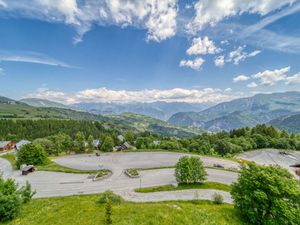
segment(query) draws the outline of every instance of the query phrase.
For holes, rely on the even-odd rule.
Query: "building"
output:
[[[13,150],[15,147],[16,143],[11,141],[0,141],[0,151],[4,151]]]
[[[18,142],[15,146],[15,147],[17,151],[20,150],[23,145],[31,143],[30,141],[26,140],[22,140]]]

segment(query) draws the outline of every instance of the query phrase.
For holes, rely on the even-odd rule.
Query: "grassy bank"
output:
[[[68,173],[83,174],[95,174],[99,172],[103,172],[103,175],[105,175],[109,173],[111,171],[107,170],[79,170],[66,167],[60,165],[50,160],[49,161],[46,165],[44,165],[36,166],[37,170],[40,171],[60,172]],[[18,169],[16,166],[15,154],[8,154],[1,156],[1,157],[9,161],[10,162],[14,169]]]
[[[201,225],[240,225],[242,223],[235,213],[233,206],[227,204],[215,205],[207,201],[171,201],[173,202],[150,203],[132,203],[126,202],[120,205],[113,205],[112,214],[113,225],[190,225],[194,224]],[[24,205],[19,216],[15,220],[4,224],[15,225],[101,225],[105,224],[104,218],[105,216],[105,205],[101,205],[96,202],[100,195],[85,195],[79,196],[53,198],[35,199],[28,204]]]
[[[171,191],[181,190],[194,189],[210,189],[221,190],[225,191],[230,192],[231,188],[230,186],[225,184],[214,182],[208,182],[210,181],[199,184],[181,184],[177,186],[179,187],[175,187],[172,185],[165,185],[152,187],[148,187],[135,189],[136,192],[147,193],[152,192]]]

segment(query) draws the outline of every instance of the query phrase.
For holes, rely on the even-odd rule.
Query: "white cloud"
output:
[[[245,29],[243,30],[242,35],[242,36],[246,37],[262,29],[270,24],[271,24],[282,18],[295,13],[299,11],[300,9],[300,2],[298,2],[291,6],[286,8],[281,11],[270,16],[268,16],[261,20],[257,23],[253,25],[249,26]]]
[[[2,68],[0,68],[0,76],[3,75],[4,75],[4,69]]]
[[[214,88],[194,89],[189,89],[177,88],[165,90],[160,90],[156,89],[148,90],[149,89],[135,91],[119,90],[113,90],[102,87],[103,88],[91,89],[84,90],[74,93],[68,94],[60,91],[56,91],[50,90],[46,88],[40,88],[35,92],[23,97],[32,97],[46,99],[67,104],[72,104],[82,102],[113,102],[117,103],[140,102],[153,102],[157,101],[174,102],[204,103],[217,103],[230,100],[244,96],[243,94],[234,92],[230,89],[223,90]]]
[[[192,60],[181,60],[179,65],[181,66],[179,67],[189,67],[195,70],[200,70],[202,65],[205,61],[203,58],[199,57],[197,58],[196,58]]]
[[[206,36],[202,39],[201,37],[195,38],[193,39],[191,47],[187,50],[187,54],[190,55],[195,55],[204,54],[202,55],[209,54],[215,54],[221,51],[222,50],[218,48],[214,45],[216,44]]]
[[[69,68],[76,68],[66,63],[50,57],[46,55],[40,53],[32,52],[26,52],[0,51],[0,63],[1,61],[20,62],[31,63],[48,65],[53,66],[57,66]]]
[[[237,65],[241,62],[246,60],[248,58],[253,57],[259,54],[262,51],[256,50],[252,52],[248,53],[245,50],[246,46],[239,46],[238,48],[234,50],[229,53],[227,58],[226,61],[228,62],[232,62],[236,65]]]
[[[247,87],[252,88],[254,88],[258,86],[255,82],[252,82],[248,84]]]
[[[286,83],[287,85],[294,84],[300,84],[300,72],[292,76],[286,78]]]
[[[236,83],[242,81],[246,81],[250,79],[250,77],[244,75],[240,75],[236,77],[232,80]]]
[[[65,0],[32,0],[29,5],[28,2],[21,0],[7,0],[2,2],[4,2],[5,6],[3,10],[16,14],[13,16],[28,17],[51,22],[63,22],[76,28],[78,35],[75,39],[75,42],[80,42],[84,33],[90,30],[93,24],[106,25],[131,26],[148,30],[147,39],[149,40],[162,41],[175,35],[176,31],[177,4],[177,0],[138,0],[91,0],[87,1]]]
[[[225,56],[220,56],[216,57],[214,61],[215,65],[219,67],[223,67],[225,63]]]
[[[188,30],[193,33],[198,31],[202,29],[206,26],[209,25],[213,26],[224,19],[229,17],[246,13],[265,15],[271,12],[276,9],[279,9],[288,4],[293,4],[296,0],[253,0],[249,1],[243,0],[199,0],[194,6],[195,12],[195,16],[191,22],[187,26]]]
[[[263,72],[260,72],[256,74],[252,75],[252,78],[257,79],[259,80],[261,85],[269,85],[271,86],[275,84],[279,81],[287,80],[286,79],[287,74],[290,70],[290,67],[285,67],[281,69],[269,70],[267,70]]]

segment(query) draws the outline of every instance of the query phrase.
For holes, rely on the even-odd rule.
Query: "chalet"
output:
[[[16,151],[20,150],[22,146],[27,144],[32,143],[30,141],[26,140],[22,140],[20,141],[15,145]]]
[[[11,141],[0,141],[0,151],[2,151],[13,150],[15,147],[16,143]]]

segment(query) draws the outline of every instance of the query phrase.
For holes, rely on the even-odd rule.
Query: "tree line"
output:
[[[187,138],[183,138],[167,137],[151,133],[147,131],[138,133],[130,130],[119,130],[113,127],[108,127],[100,122],[96,121],[62,120],[56,120],[52,119],[46,120],[16,120],[2,119],[0,122],[0,140],[17,140],[26,139],[36,142],[44,147],[48,154],[58,154],[62,152],[68,153],[72,151],[80,153],[97,149],[105,151],[111,151],[114,145],[122,145],[125,141],[139,149],[152,149],[177,150],[202,154],[228,156],[253,149],[268,148],[300,150],[300,134],[290,134],[286,131],[278,129],[272,126],[262,124],[251,128],[247,127],[233,130],[228,132],[224,131],[213,133],[204,133]],[[95,139],[100,141],[100,145],[96,147],[92,145]],[[121,134],[125,137],[123,141],[118,140],[117,136]]]

